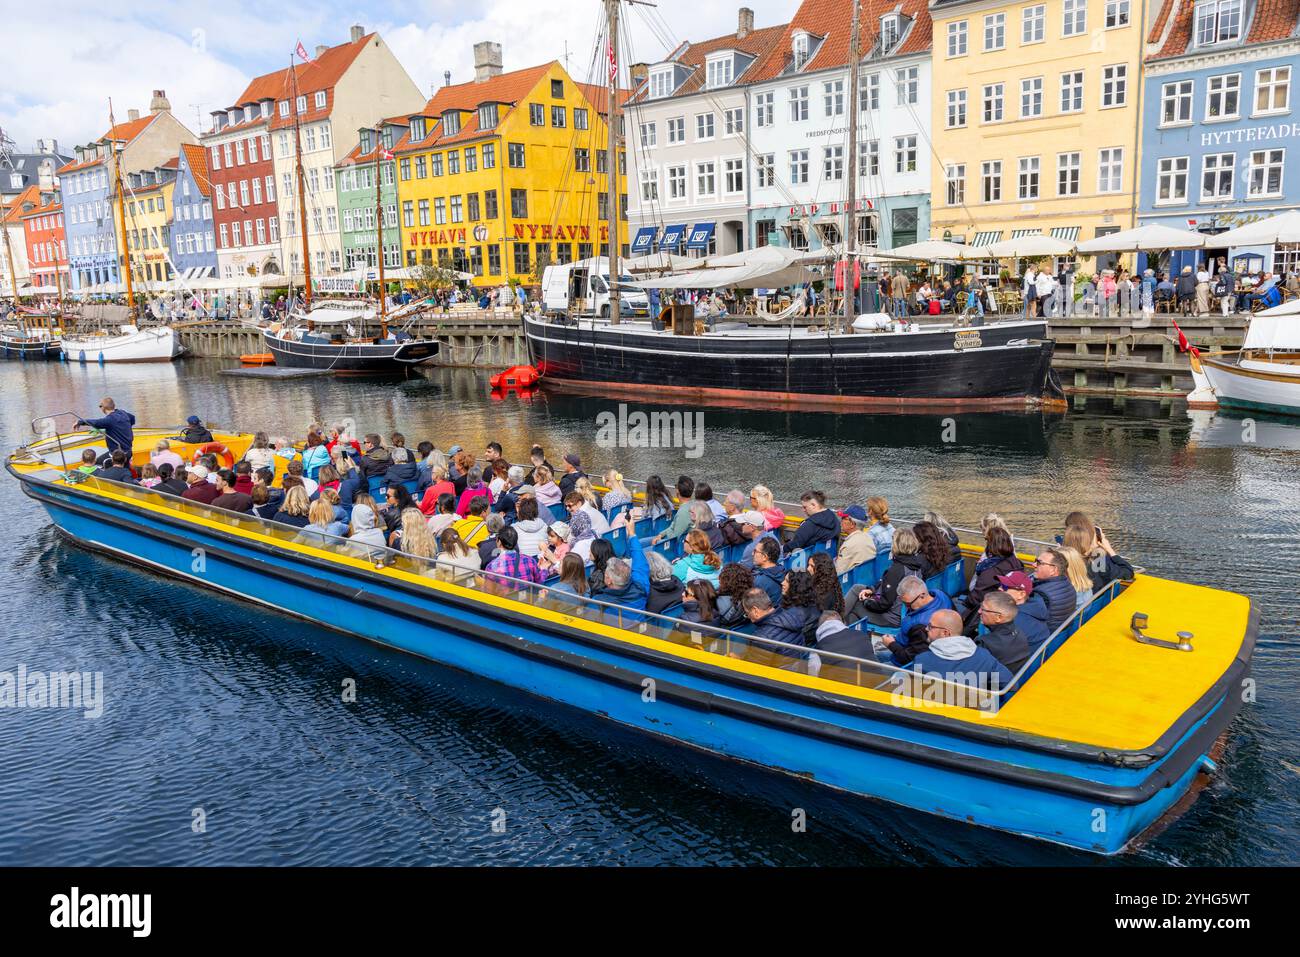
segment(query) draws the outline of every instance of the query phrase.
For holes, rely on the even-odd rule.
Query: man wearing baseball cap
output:
[[[206,428],[199,417],[191,414],[187,419],[187,427],[181,430],[180,437],[185,444],[206,444],[215,441],[211,431]]]
[[[1049,637],[1051,630],[1048,623],[1049,612],[1045,601],[1042,596],[1035,593],[1033,580],[1023,571],[1015,571],[1005,575],[997,576],[1001,590],[1008,594],[1019,607],[1014,623],[1025,636],[1029,644],[1031,653],[1044,641]]]
[[[570,493],[579,479],[586,477],[586,473],[581,470],[581,458],[575,453],[571,452],[564,455],[563,459],[565,470],[558,483],[561,493],[562,499]]]
[[[877,550],[875,541],[867,530],[869,519],[864,508],[858,505],[851,505],[837,513],[840,520],[841,539],[837,552],[835,562],[837,574],[842,575],[857,567],[873,560],[876,556]]]
[[[746,510],[735,517],[735,522],[740,526],[742,534],[750,541],[745,548],[740,559],[740,564],[750,568],[754,568],[754,552],[756,543],[763,538],[768,537],[776,538],[775,534],[771,531],[766,530],[766,519],[764,515],[756,510]],[[778,547],[781,542],[777,539]]]

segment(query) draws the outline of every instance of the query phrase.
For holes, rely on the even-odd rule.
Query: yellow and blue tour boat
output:
[[[752,634],[716,629],[558,593],[520,580],[441,581],[431,560],[318,535],[74,471],[83,449],[104,450],[104,438],[92,430],[43,437],[9,455],[6,467],[69,540],[81,546],[538,695],[686,745],[808,779],[820,785],[983,826],[1104,854],[1121,852],[1184,809],[1215,765],[1216,748],[1247,694],[1250,661],[1260,622],[1246,596],[1145,574],[1096,594],[1046,641],[1008,686],[978,693],[872,660],[800,649],[797,659]],[[939,581],[967,576],[983,545],[963,532],[963,560],[942,573]],[[137,430],[133,463],[143,464],[157,441],[175,430]],[[251,445],[252,433],[219,433],[215,437],[238,460]],[[619,529],[615,549],[625,554],[630,544]],[[864,581],[884,568],[867,565],[858,573]]]

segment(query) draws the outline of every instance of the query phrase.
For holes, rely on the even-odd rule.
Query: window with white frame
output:
[[[307,97],[304,95],[299,95],[296,99],[295,106],[297,114],[303,114],[307,112]]]
[[[841,78],[825,82],[823,86],[824,112],[825,117],[836,117],[843,116],[845,111],[845,80]]]
[[[697,115],[696,120],[697,131],[696,136],[697,141],[703,141],[712,140],[715,135],[715,115],[711,112]]]
[[[1060,112],[1065,113],[1081,112],[1083,108],[1084,86],[1084,74],[1082,70],[1062,73],[1060,79]]]
[[[1102,73],[1101,108],[1120,107],[1126,105],[1127,99],[1127,64],[1116,64],[1103,67]]]
[[[1022,12],[1022,44],[1029,44],[1043,41],[1045,36],[1045,6],[1041,4],[1024,8]]]
[[[947,53],[948,57],[966,56],[968,41],[968,21],[963,21],[950,22],[947,27]]]
[[[1251,152],[1250,159],[1248,189],[1248,197],[1252,198],[1280,196],[1282,192],[1285,149],[1270,149]]]
[[[793,66],[796,71],[803,69],[810,57],[811,43],[809,35],[805,33],[798,33],[792,37],[792,46]]]
[[[1036,77],[1022,80],[1021,85],[1020,115],[1022,119],[1043,116],[1043,77]]]
[[[895,73],[895,81],[898,93],[898,105],[914,105],[918,103],[919,93],[919,67],[911,66],[897,69]]]
[[[1006,31],[1006,15],[1003,11],[995,14],[985,15],[984,20],[984,40],[983,51],[988,52],[1005,49]]]
[[[1210,76],[1207,81],[1206,120],[1238,118],[1240,110],[1240,101],[1241,73]]]
[[[790,88],[789,93],[789,99],[790,121],[795,122],[807,121],[809,114],[808,93],[810,89],[806,86]]]
[[[1002,162],[998,161],[986,161],[981,164],[982,202],[989,203],[1001,201]]]
[[[673,92],[673,67],[665,69],[652,71],[650,75],[650,98],[660,98],[670,96]]]
[[[1041,165],[1039,156],[1032,157],[1020,157],[1018,163],[1018,199],[1023,200],[1033,200],[1038,198],[1039,194]]]
[[[317,91],[315,94],[315,109],[321,109],[325,108],[327,99],[325,91]]]
[[[809,153],[808,149],[789,151],[790,173],[790,181],[792,185],[806,185],[809,180]]]
[[[714,161],[704,161],[696,163],[696,173],[697,181],[696,196],[713,196],[716,192],[716,167]]]
[[[744,158],[733,158],[724,161],[724,191],[729,194],[738,194],[744,192]]]
[[[880,73],[870,73],[861,75],[859,82],[859,108],[860,112],[879,110],[880,106]]]
[[[679,144],[685,142],[685,122],[684,117],[676,117],[666,120],[669,144]]]
[[[917,171],[918,155],[918,136],[914,134],[894,138],[895,173],[913,172]]]
[[[687,195],[686,184],[686,167],[681,165],[667,167],[668,199],[673,200],[685,200]]]
[[[706,86],[711,89],[728,86],[733,82],[734,64],[734,59],[731,55],[709,60],[706,66]]]
[[[642,170],[640,174],[641,196],[641,201],[647,203],[655,202],[659,199],[658,186],[658,174],[656,170]]]
[[[844,147],[840,145],[824,147],[823,156],[823,177],[825,181],[841,181],[844,177]]]
[[[1109,29],[1128,25],[1130,18],[1130,0],[1107,0],[1105,7],[1105,27]]]
[[[1081,152],[1068,152],[1057,155],[1058,182],[1057,187],[1057,196],[1074,196],[1079,195],[1081,182]]]
[[[967,89],[960,90],[952,90],[947,92],[947,128],[953,128],[966,127],[967,101]]]
[[[1161,88],[1161,126],[1185,125],[1191,122],[1194,85],[1194,81],[1189,79],[1164,83]]]
[[[946,167],[946,198],[948,206],[959,206],[965,203],[965,178],[966,168],[964,164],[951,164]]]
[[[1197,46],[1209,46],[1219,43],[1237,41],[1241,36],[1243,0],[1206,0],[1197,4],[1195,11],[1195,38]]]
[[[1123,163],[1123,148],[1105,148],[1098,151],[1098,193],[1116,193],[1122,191]]]
[[[1086,30],[1087,4],[1088,0],[1063,0],[1063,13],[1062,36],[1069,37],[1083,34]]]
[[[988,123],[1002,121],[1004,113],[1004,83],[984,85],[983,92],[983,122]]]
[[[754,126],[760,128],[765,128],[774,125],[774,91],[767,91],[755,94]]]
[[[640,141],[641,148],[653,148],[657,146],[657,124],[653,122],[648,123],[639,124]]]
[[[1202,159],[1201,202],[1232,200],[1235,189],[1235,153],[1205,154]]]
[[[765,154],[759,154],[755,158],[756,186],[760,188],[769,188],[775,186],[775,156],[772,152]]]
[[[734,136],[741,135],[744,131],[744,109],[740,107],[724,110],[724,131],[726,136]]]
[[[880,176],[880,151],[878,139],[870,139],[859,143],[859,176]]]
[[[899,41],[901,34],[901,25],[898,15],[890,14],[881,18],[880,41],[882,54],[888,53]]]
[[[1289,107],[1289,86],[1291,75],[1291,66],[1282,66],[1258,71],[1255,77],[1254,115],[1258,115],[1286,111]]]
[[[1157,204],[1177,204],[1186,202],[1187,196],[1189,157],[1166,157],[1158,160],[1157,169]]]

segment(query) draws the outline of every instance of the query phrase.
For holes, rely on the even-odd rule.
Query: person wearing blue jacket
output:
[[[754,586],[764,591],[774,606],[780,605],[782,598],[782,583],[787,569],[778,563],[780,559],[780,547],[774,539],[764,538],[757,541],[754,556]]]
[[[1032,574],[1033,593],[1043,599],[1047,608],[1047,625],[1050,632],[1054,632],[1073,614],[1077,606],[1077,593],[1068,578],[1068,565],[1064,556],[1053,549],[1044,549],[1037,555]]]
[[[955,610],[942,610],[935,613],[927,627],[929,635],[929,647],[912,661],[911,668],[919,674],[986,691],[995,691],[1009,686],[1013,678],[1012,673],[985,648],[978,645],[971,639],[961,634],[962,618]]]
[[[840,520],[837,514],[825,506],[825,494],[820,491],[808,491],[801,498],[801,503],[806,515],[790,540],[786,545],[786,550],[791,552],[799,549],[837,540],[840,532]]]
[[[1049,611],[1045,600],[1038,594],[1030,577],[1022,572],[1014,572],[998,578],[1002,590],[1019,606],[1014,620],[1016,627],[1026,637],[1031,656],[1053,631],[1049,627]]]
[[[133,427],[136,423],[136,417],[131,413],[116,408],[115,401],[110,397],[105,397],[98,406],[104,417],[93,419],[78,419],[77,426],[84,425],[103,430],[109,454],[118,450],[124,451],[129,458],[133,451]]]
[[[761,588],[756,586],[745,593],[742,603],[745,614],[753,625],[758,636],[788,645],[806,646],[805,627],[809,623],[806,608],[796,607],[777,610],[767,593]],[[750,644],[746,652],[746,659],[779,667],[790,663],[790,659],[800,660],[807,657],[807,653],[760,642]]]
[[[932,594],[922,579],[910,576],[900,582],[897,594],[904,610],[900,621],[898,638],[883,637],[885,648],[889,651],[891,663],[904,668],[928,648],[928,626],[934,614],[940,611],[953,609],[952,601],[946,593],[937,589]]]
[[[592,597],[607,604],[616,604],[632,611],[621,614],[623,623],[634,623],[644,621],[644,615],[633,613],[645,610],[650,588],[650,568],[642,545],[633,533],[628,538],[630,553],[630,561],[617,558],[610,559],[606,566],[604,585],[593,591]],[[612,618],[618,618],[612,612],[608,615]]]

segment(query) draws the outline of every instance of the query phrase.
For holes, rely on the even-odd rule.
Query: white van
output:
[[[573,263],[548,265],[544,270],[541,287],[544,312],[551,315],[608,317],[610,313],[609,274],[609,261],[607,257],[598,257]],[[620,316],[649,315],[649,301],[646,291],[628,285],[636,281],[629,275],[623,274],[620,283]]]

